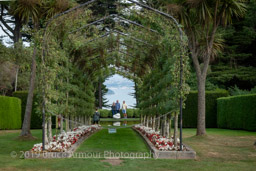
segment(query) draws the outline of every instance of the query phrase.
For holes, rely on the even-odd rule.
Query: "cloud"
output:
[[[116,74],[106,80],[104,83],[106,86],[112,87],[112,86],[116,87],[129,86],[133,86],[134,84],[134,82],[120,75]]]
[[[120,89],[125,90],[129,90],[133,89],[133,87],[129,87],[123,86],[124,87],[120,87]]]
[[[119,88],[115,87],[107,87],[108,89],[113,90],[117,90]]]
[[[116,74],[114,75],[104,82],[108,89],[112,90],[114,93],[115,94],[103,96],[109,100],[108,104],[110,104],[110,106],[113,102],[114,101],[118,100],[121,101],[125,100],[129,108],[133,108],[131,107],[134,106],[136,102],[136,100],[132,95],[131,97],[131,93],[134,93],[134,82],[119,75]]]

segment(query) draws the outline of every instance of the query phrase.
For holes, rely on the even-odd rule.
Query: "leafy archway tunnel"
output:
[[[51,140],[52,136],[51,125],[51,115],[62,115],[66,120],[66,124],[65,128],[67,131],[76,126],[78,126],[67,120],[73,120],[85,124],[90,124],[90,120],[95,108],[95,98],[96,84],[103,81],[107,76],[117,73],[133,80],[137,86],[136,90],[137,98],[141,116],[141,121],[145,126],[149,126],[156,130],[161,130],[162,136],[170,136],[168,124],[172,115],[174,115],[177,121],[179,112],[182,114],[182,107],[185,97],[189,90],[186,80],[189,74],[188,61],[188,57],[186,53],[186,44],[185,37],[181,38],[180,26],[175,21],[173,17],[132,0],[127,3],[120,1],[114,1],[111,5],[107,1],[105,5],[110,6],[105,12],[103,16],[98,13],[95,4],[98,0],[92,0],[61,13],[50,19],[46,26],[46,28],[34,35],[34,40],[35,48],[42,52],[38,67],[38,90],[42,92],[41,99],[41,105],[43,109],[44,121],[43,127],[44,133],[44,144]]]

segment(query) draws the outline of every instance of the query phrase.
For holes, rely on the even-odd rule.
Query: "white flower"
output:
[[[63,131],[58,135],[57,136],[55,135],[52,142],[49,142],[45,147],[46,150],[50,151],[54,150],[55,151],[67,151],[71,146],[74,140],[77,140],[87,133],[93,131],[91,130],[100,129],[100,126],[96,125],[91,125],[93,126],[79,126],[79,127],[74,129],[74,131],[69,131],[67,132]],[[42,151],[42,143],[38,143],[40,144],[35,144],[32,149],[33,151],[38,152]]]

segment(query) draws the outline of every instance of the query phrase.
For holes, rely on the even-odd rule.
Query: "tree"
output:
[[[242,17],[246,11],[246,7],[245,0],[200,0],[202,1],[194,0],[179,0],[175,1],[165,1],[168,12],[176,16],[181,24],[184,26],[183,28],[188,38],[188,44],[194,66],[196,72],[198,89],[198,110],[197,131],[197,135],[206,135],[205,124],[205,86],[208,68],[210,62],[219,51],[222,49],[221,42],[218,42],[217,36],[220,25],[226,25],[232,22],[233,17]]]
[[[208,76],[210,82],[217,84],[221,88],[227,89],[231,87],[237,86],[241,89],[249,90],[256,85],[256,49],[254,48],[256,45],[256,1],[251,0],[248,4],[248,8],[246,13],[244,17],[240,20],[234,19],[232,25],[225,27],[221,28],[221,32],[225,41],[225,45],[223,51],[218,57],[211,65],[211,71]]]
[[[14,2],[13,6],[14,6],[12,14],[13,13],[16,17],[17,15],[21,19],[22,23],[27,23],[31,18],[33,25],[33,30],[35,33],[39,30],[40,26],[40,19],[44,19],[51,16],[45,16],[42,14],[45,14],[42,10],[46,9],[48,12],[50,8],[51,9],[57,13],[58,11],[59,13],[59,8],[57,8],[55,3],[51,6],[47,8],[42,5],[48,5],[43,3],[43,0],[31,0],[33,1],[27,0],[21,0],[23,1]],[[31,138],[30,126],[31,120],[31,116],[33,100],[34,91],[35,87],[36,71],[36,63],[37,45],[34,41],[34,48],[32,57],[31,70],[30,80],[28,93],[27,102],[24,119],[22,127],[22,131],[20,135],[22,137],[27,137]],[[52,12],[51,15],[56,15],[54,14],[56,13]],[[60,9],[62,10],[66,10],[67,6],[66,8]],[[65,7],[65,3],[63,3],[64,5]]]
[[[10,90],[11,90],[13,86],[12,85],[15,79],[15,73],[17,66],[13,63],[12,59],[12,55],[11,54],[12,48],[8,48],[3,45],[1,41],[0,46],[0,71],[1,69],[0,76],[0,92],[2,95],[6,95],[9,89]]]
[[[110,107],[107,105],[108,101],[106,98],[103,97],[107,94],[108,90],[106,87],[106,85],[104,85],[102,81],[99,80],[97,83],[98,84],[98,88],[95,93],[95,106],[98,107],[100,108],[98,109],[102,109],[102,107]]]
[[[14,15],[12,14],[13,10],[13,8],[11,4],[5,2],[1,2],[1,11],[0,20],[2,24],[0,25],[4,33],[15,43],[19,42],[22,36],[21,32],[22,26],[22,22],[18,15]],[[14,24],[14,28],[12,28],[11,24]]]

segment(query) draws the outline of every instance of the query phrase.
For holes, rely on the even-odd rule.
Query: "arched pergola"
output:
[[[182,54],[185,50],[183,42],[184,42],[184,34],[182,30],[181,26],[173,16],[158,10],[134,0],[126,0],[129,2],[136,5],[141,8],[151,11],[164,17],[171,21],[175,25],[177,29],[179,34],[179,38],[180,46],[180,79],[179,77],[180,95],[181,91],[183,82],[183,59]],[[120,20],[125,21],[141,29],[149,31],[155,34],[160,34],[158,31],[147,27],[134,21],[125,18],[119,15],[111,14],[113,15],[106,16],[100,19],[96,20],[81,27],[70,31],[69,34],[72,34],[80,31],[92,25],[103,22],[107,19],[114,19],[115,21]],[[92,4],[100,0],[91,0],[68,10],[58,14],[51,18],[46,24],[44,28],[43,36],[43,47],[42,62],[44,62],[44,59],[46,55],[47,45],[46,47],[47,41],[47,36],[46,31],[53,21],[62,16],[82,8],[87,7]],[[85,43],[89,43],[105,37],[106,37],[112,33],[115,33],[124,36],[128,37],[134,41],[140,43],[141,43],[147,46],[151,46],[152,45],[145,40],[144,40],[134,37],[133,37],[126,33],[124,33],[118,30],[112,29],[100,36]],[[183,101],[182,96],[181,94],[180,97],[179,101],[180,107],[179,106],[180,117],[180,150],[182,150],[182,115]],[[44,134],[45,128],[44,130],[45,122],[45,115],[46,111],[45,106],[45,89],[43,89],[43,105],[42,109],[43,119],[43,151],[45,148],[45,132]],[[119,49],[118,48],[118,53],[122,53],[129,56],[133,57],[133,56],[124,52]],[[127,47],[129,45],[123,44]],[[99,56],[97,56],[93,58],[97,58]]]

